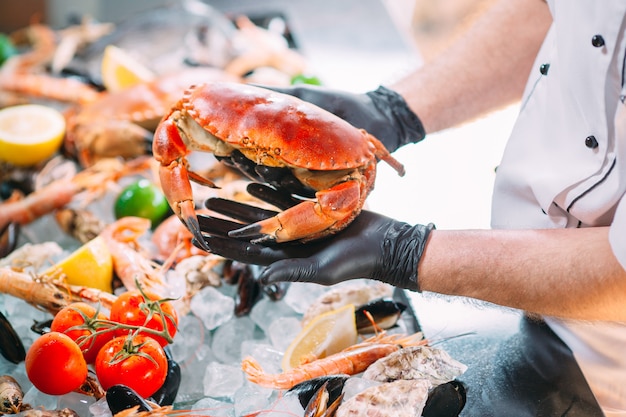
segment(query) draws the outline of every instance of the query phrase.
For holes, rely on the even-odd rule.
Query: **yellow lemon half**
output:
[[[73,252],[67,257],[54,265],[45,274],[62,274],[66,279],[68,284],[96,288],[108,292],[112,292],[113,267],[111,255],[105,242],[102,237],[97,237],[83,245]]]
[[[61,146],[65,134],[66,126],[65,119],[59,111],[46,106],[34,104],[28,104],[9,107],[0,110],[0,159],[18,166],[32,166],[51,157]]]
[[[114,45],[108,45],[104,51],[101,66],[101,74],[103,84],[108,91],[113,92],[120,91],[140,83],[149,82],[155,78],[155,74],[136,59],[124,50]]]
[[[349,304],[338,309],[324,313],[316,317],[307,324],[288,347],[283,357],[281,365],[284,371],[316,358],[322,358],[340,351],[355,344],[358,337],[355,320],[355,308],[353,304]]]

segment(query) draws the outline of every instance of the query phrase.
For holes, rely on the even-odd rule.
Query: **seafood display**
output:
[[[86,18],[59,31],[38,23],[9,35],[20,51],[0,66],[0,107],[36,102],[62,109],[66,123],[63,145],[53,157],[36,165],[20,168],[0,160],[0,390],[0,415],[110,417],[197,415],[259,417],[265,415],[288,416],[458,416],[466,402],[465,386],[456,380],[467,368],[424,337],[406,295],[379,281],[359,280],[328,287],[305,283],[260,284],[257,267],[225,259],[201,247],[203,241],[198,222],[208,212],[199,207],[210,197],[249,203],[267,209],[267,216],[235,233],[262,242],[307,242],[341,231],[358,215],[374,186],[378,161],[385,161],[401,176],[405,169],[374,137],[327,112],[295,98],[250,85],[256,83],[283,85],[307,71],[307,62],[290,41],[246,16],[215,16],[205,2],[190,0],[119,26]],[[177,35],[167,40],[182,48],[156,57],[144,52],[155,78],[115,91],[106,90],[98,70],[105,46],[142,45],[154,28]],[[329,352],[309,349],[297,357],[299,365],[283,366],[287,351],[318,318],[352,304],[344,324],[350,325],[352,345]],[[118,215],[113,206],[122,189],[139,180],[146,180],[167,198],[171,209],[159,222],[139,213]],[[29,367],[41,352],[38,343],[48,337],[75,347],[72,358],[89,370],[80,387],[48,393],[36,378],[55,388],[70,377],[40,369],[70,357],[64,352]],[[148,368],[132,368],[137,380],[158,373],[152,380],[133,387],[134,380],[113,384],[101,372],[102,362],[113,367],[129,359],[144,359]],[[252,179],[298,196],[296,205],[272,205],[245,191]],[[102,335],[109,338],[92,358],[83,355]],[[86,274],[77,285],[72,280],[67,265]],[[330,345],[340,332],[323,333]],[[67,330],[58,331],[60,316],[67,320]],[[159,385],[143,393],[142,387],[157,380]],[[95,284],[103,274],[108,291]],[[95,312],[92,316],[77,306],[90,306]],[[85,331],[74,341],[69,334]],[[175,19],[175,30],[164,19]]]

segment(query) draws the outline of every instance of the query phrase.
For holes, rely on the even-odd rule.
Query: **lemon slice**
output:
[[[51,157],[60,147],[64,137],[66,128],[65,119],[59,111],[46,106],[33,104],[8,107],[0,110],[0,159],[18,166],[32,166]]]
[[[108,292],[112,292],[113,267],[111,255],[103,238],[98,236],[80,247],[68,256],[51,267],[45,274],[62,274],[65,278],[68,284],[96,288]]]
[[[113,45],[108,45],[104,51],[101,66],[101,71],[102,81],[106,89],[111,92],[120,91],[140,83],[149,82],[155,78],[155,74],[136,59],[124,50]]]
[[[338,352],[357,343],[357,332],[355,320],[355,308],[353,304],[349,304],[337,309],[321,314],[308,323],[288,347],[283,357],[281,364],[284,372],[312,359],[325,357]]]

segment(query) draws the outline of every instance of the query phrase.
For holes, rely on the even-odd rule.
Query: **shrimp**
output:
[[[94,288],[65,284],[62,280],[50,275],[40,275],[32,273],[21,272],[10,267],[0,267],[0,292],[22,299],[31,304],[42,308],[54,314],[64,307],[75,301],[80,301],[101,303],[103,307],[110,309],[117,296]]]
[[[116,159],[107,159],[99,161],[96,165],[82,171],[72,178],[66,178],[54,181],[46,185],[23,198],[14,198],[0,205],[0,229],[11,222],[16,222],[22,225],[27,224],[57,209],[64,207],[74,200],[77,195],[83,192],[90,192],[83,202],[86,204],[99,195],[103,194],[109,184],[124,176],[145,170],[148,166],[150,158],[140,158],[124,163]]]
[[[115,414],[114,417],[191,417],[210,416],[204,412],[206,410],[181,410],[175,409],[171,406],[164,406],[155,408],[149,411],[139,411],[139,407],[135,406],[121,411]],[[247,417],[246,415],[241,417]]]
[[[205,256],[209,254],[205,251],[198,248],[192,244],[192,235],[184,224],[180,220],[177,216],[172,215],[157,226],[152,235],[152,241],[159,251],[159,255],[163,260],[167,260],[167,264],[177,263],[189,257],[200,255]]]
[[[373,363],[379,359],[399,350],[404,346],[422,345],[427,344],[421,332],[410,335],[388,335],[383,332],[335,354],[297,366],[280,374],[265,374],[259,364],[251,357],[246,357],[242,362],[242,369],[247,375],[250,381],[264,387],[278,389],[289,389],[297,384],[310,379],[327,375],[341,374],[354,375],[364,371]]]
[[[150,229],[151,222],[147,219],[139,217],[127,216],[120,219],[104,228],[100,235],[105,241],[113,260],[113,267],[117,275],[128,290],[137,288],[136,282],[147,287],[152,287],[163,284],[163,271],[156,268],[151,260],[146,255],[138,243],[138,238]]]
[[[48,25],[34,24],[12,33],[11,38],[17,45],[26,43],[32,46],[28,52],[12,56],[4,63],[0,72],[0,91],[15,95],[22,95],[40,97],[61,101],[87,103],[93,101],[102,94],[93,87],[76,79],[55,77],[46,73],[46,65],[53,61],[57,48],[57,35]]]

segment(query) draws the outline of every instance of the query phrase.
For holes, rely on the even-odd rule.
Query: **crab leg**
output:
[[[181,137],[178,129],[171,116],[174,110],[159,125],[155,133],[153,144],[153,155],[159,163],[159,177],[162,189],[173,211],[191,232],[201,248],[209,252],[210,250],[204,241],[196,215],[190,178],[202,182],[206,185],[216,187],[210,181],[188,171],[186,155],[190,152]]]
[[[254,243],[269,241],[282,242],[296,240],[309,240],[321,236],[322,232],[331,229],[340,229],[344,223],[348,223],[356,217],[360,211],[361,203],[361,184],[355,180],[351,180],[322,191],[318,191],[316,195],[317,201],[304,201],[268,219],[262,220],[229,232],[231,237],[254,237],[262,234],[261,238],[252,239]]]

